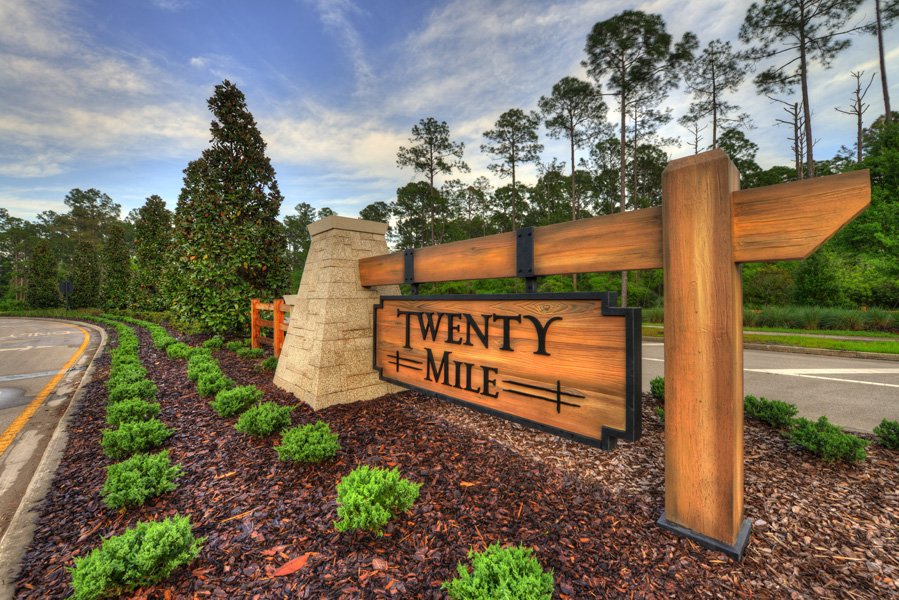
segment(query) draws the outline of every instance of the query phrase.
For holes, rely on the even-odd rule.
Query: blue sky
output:
[[[18,217],[31,218],[43,210],[64,210],[63,198],[71,188],[99,188],[129,211],[157,193],[174,209],[184,168],[208,145],[210,115],[205,104],[215,84],[228,77],[243,90],[265,140],[285,199],[282,215],[302,201],[352,217],[369,202],[394,200],[396,190],[416,176],[395,166],[396,148],[406,143],[412,125],[428,115],[448,122],[453,137],[466,144],[466,159],[473,171],[464,180],[487,174],[494,185],[501,184],[485,169],[490,159],[479,152],[483,133],[508,108],[536,109],[537,100],[565,75],[583,76],[584,41],[593,24],[628,8],[661,13],[674,36],[693,30],[703,45],[716,38],[734,41],[750,2],[710,0],[603,1],[471,0],[416,1],[401,0],[1,0],[0,13],[0,205]],[[875,38],[859,35],[829,71],[814,67],[811,84],[817,158],[828,158],[854,137],[854,119],[833,109],[848,104],[853,87],[849,70],[877,71]],[[732,100],[752,115],[757,127],[747,133],[759,146],[762,166],[790,163],[787,129],[773,125],[782,110],[756,94],[749,80]],[[565,146],[544,137],[544,160],[567,157]],[[899,61],[899,26],[887,32],[888,61]],[[869,119],[883,111],[877,80],[868,95]],[[678,118],[685,110],[690,98],[676,91],[667,102]],[[874,0],[866,0],[853,22],[870,19]],[[899,102],[899,70],[890,73],[894,103]],[[684,130],[672,122],[662,133],[687,137]],[[687,144],[669,150],[672,158],[688,154]],[[523,179],[533,181],[536,171],[527,169]]]

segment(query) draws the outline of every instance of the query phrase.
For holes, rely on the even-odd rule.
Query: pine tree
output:
[[[108,309],[121,309],[127,306],[130,294],[131,276],[131,261],[129,249],[125,237],[125,229],[120,225],[114,225],[109,228],[107,238],[102,251],[102,267],[101,298],[104,307]]]
[[[70,304],[72,308],[89,308],[98,306],[101,272],[96,247],[89,240],[82,240],[76,243],[71,266],[71,278],[74,288],[70,298]]]
[[[211,125],[212,145],[185,169],[183,184],[175,215],[176,245],[174,255],[175,266],[172,308],[181,319],[197,324],[201,329],[216,332],[235,331],[247,327],[249,300],[253,297],[270,298],[284,294],[289,281],[286,259],[286,243],[282,226],[277,220],[282,198],[270,160],[265,154],[266,145],[247,106],[244,94],[227,80],[216,87],[208,105],[215,118]]]
[[[135,268],[131,290],[131,305],[140,310],[153,311],[166,310],[169,306],[167,288],[164,284],[169,270],[168,257],[172,241],[172,214],[166,207],[165,203],[157,194],[147,198],[146,202],[137,212],[137,218],[134,222],[135,240]]]
[[[26,301],[30,308],[47,308],[58,307],[60,303],[57,281],[57,262],[47,241],[39,240],[32,250],[27,270]]]

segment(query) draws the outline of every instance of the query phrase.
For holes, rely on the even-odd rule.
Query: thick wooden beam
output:
[[[733,192],[733,257],[736,263],[805,258],[868,205],[870,198],[869,172],[864,170],[844,174]],[[559,274],[657,268],[662,266],[662,207],[641,210],[534,228],[535,274],[541,276]],[[435,282],[517,276],[515,233],[506,233],[416,249],[414,261],[415,282]],[[400,252],[359,260],[360,279],[363,287],[404,283],[404,254]]]

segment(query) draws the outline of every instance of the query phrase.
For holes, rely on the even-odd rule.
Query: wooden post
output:
[[[284,339],[284,331],[283,327],[284,323],[284,314],[282,309],[284,302],[282,298],[278,298],[273,301],[273,323],[274,321],[273,334],[274,341],[273,346],[273,351],[275,358],[279,358]]]
[[[260,348],[260,343],[259,339],[261,334],[260,319],[258,305],[260,300],[255,298],[251,300],[251,348]]]
[[[739,173],[724,152],[719,150],[670,162],[663,174],[663,251],[665,298],[665,510],[658,524],[738,559],[748,540],[750,521],[743,519],[743,431],[742,288],[740,270],[734,259],[732,194],[739,188]]]

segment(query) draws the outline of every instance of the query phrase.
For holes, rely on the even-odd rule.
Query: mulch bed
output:
[[[885,597],[899,593],[899,454],[872,444],[867,461],[860,465],[829,465],[795,449],[769,428],[751,423],[746,426],[746,515],[756,521],[749,549],[740,565],[669,534],[654,525],[663,504],[663,431],[648,401],[644,403],[644,438],[607,453],[410,392],[314,412],[302,404],[292,413],[295,425],[325,418],[340,435],[343,448],[334,461],[308,466],[279,462],[272,446],[276,439],[258,440],[234,431],[234,419],[219,419],[186,378],[185,365],[155,350],[140,327],[141,359],[160,389],[161,419],[177,430],[165,446],[186,471],[178,489],[136,510],[110,511],[99,497],[108,463],[99,443],[104,424],[108,358],[102,357],[70,431],[70,441],[41,513],[15,592],[22,598],[64,598],[71,593],[67,567],[102,541],[140,520],[159,519],[178,513],[190,516],[197,534],[208,538],[199,558],[162,585],[138,592],[145,598],[444,598],[440,588],[470,548],[481,549],[494,541],[532,546],[543,566],[554,570],[558,598],[651,597]],[[399,467],[404,476],[423,485],[414,508],[389,524],[383,537],[336,531],[335,484],[358,464]],[[294,405],[294,397],[272,386],[271,373],[255,370],[256,361],[217,351],[223,370],[240,384],[256,384],[272,401]],[[277,567],[311,551],[307,565],[291,575],[273,576]]]

